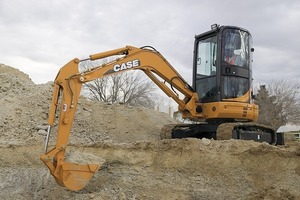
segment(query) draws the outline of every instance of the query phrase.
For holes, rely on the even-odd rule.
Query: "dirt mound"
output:
[[[300,195],[300,143],[293,143],[283,146],[272,146],[265,143],[232,140],[226,141],[216,141],[205,139],[159,140],[160,128],[166,124],[175,122],[165,114],[152,110],[121,105],[110,105],[99,102],[92,102],[84,98],[80,98],[67,152],[67,159],[77,162],[94,162],[101,163],[101,170],[96,173],[85,189],[77,192],[69,191],[58,185],[40,160],[38,155],[42,152],[47,126],[47,116],[52,93],[52,83],[36,85],[31,81],[27,75],[13,68],[0,64],[0,102],[2,106],[0,114],[0,149],[1,153],[0,162],[0,199],[297,199]],[[56,126],[53,126],[50,146],[55,144]]]
[[[35,142],[38,135],[35,134],[35,127],[41,123],[46,122],[49,103],[51,99],[51,93],[52,89],[51,84],[47,84],[35,85],[27,75],[9,66],[1,65],[0,68],[0,102],[1,106],[0,119],[0,146],[6,145],[23,145]]]
[[[43,141],[46,133],[48,113],[52,95],[52,83],[42,84],[36,85],[31,81],[27,75],[9,66],[1,65],[0,70],[0,104],[3,105],[0,115],[0,146],[15,145],[26,145],[39,143]],[[89,145],[99,141],[112,140],[118,142],[128,142],[142,140],[151,140],[159,138],[159,132],[162,126],[174,122],[168,115],[144,108],[131,107],[122,105],[112,105],[101,102],[92,102],[82,97],[79,101],[70,140],[70,144],[84,144]],[[50,144],[54,144],[56,138],[52,137]],[[52,132],[54,133],[57,131],[56,126],[54,126]]]

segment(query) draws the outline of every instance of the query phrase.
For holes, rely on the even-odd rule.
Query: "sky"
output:
[[[27,0],[0,0],[0,62],[19,69],[29,75],[32,80],[38,84],[54,80],[58,71],[62,66],[75,57],[86,59],[89,55],[130,45],[138,47],[148,45],[155,47],[191,85],[192,77],[193,44],[195,35],[210,30],[211,24],[230,25],[243,27],[251,32],[255,47],[253,69],[254,83],[264,83],[276,79],[298,80],[300,76],[300,0],[294,0],[285,1],[279,0],[197,0],[133,0],[127,1],[119,0]]]

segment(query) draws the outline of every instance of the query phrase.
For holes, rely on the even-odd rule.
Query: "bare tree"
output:
[[[156,87],[152,81],[148,80],[146,76],[142,72],[137,70],[132,70],[134,71],[129,71],[115,74],[110,76],[103,77],[90,82],[84,84],[84,88],[87,92],[90,99],[93,100],[114,103],[120,103],[133,106],[141,106],[150,108],[154,108],[155,104],[155,91]],[[92,65],[100,65],[99,62],[95,63],[87,62],[80,65],[85,70],[91,67],[95,67]]]
[[[288,123],[300,123],[300,87],[299,83],[283,80],[278,80],[269,83],[268,85],[261,85],[257,93],[255,102],[259,105],[260,110],[259,117],[259,122],[270,126],[277,130],[279,127]]]
[[[121,102],[130,105],[142,106],[150,108],[154,108],[155,102],[154,100],[156,96],[153,92],[155,89],[154,84],[150,81],[142,77],[146,76],[140,72],[136,71],[131,72],[133,73],[126,72],[122,77],[123,81],[120,88],[121,95],[120,96],[122,97]]]

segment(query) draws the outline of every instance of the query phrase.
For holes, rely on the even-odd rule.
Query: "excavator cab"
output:
[[[251,34],[245,29],[234,26],[221,26],[214,24],[210,31],[195,36],[194,49],[193,76],[193,88],[196,92],[198,96],[197,112],[204,114],[204,123],[198,123],[194,125],[177,125],[172,131],[172,138],[183,138],[187,137],[206,138],[211,138],[221,140],[234,138],[237,139],[251,140],[273,144],[277,141],[273,129],[259,124],[255,124],[258,118],[258,106],[252,103],[252,63],[253,51]]]
[[[252,54],[253,50],[252,45],[252,38],[250,34],[247,30],[238,27],[230,26],[223,26],[213,25],[211,30],[202,34],[195,36],[193,73],[193,87],[197,92],[201,103],[215,102],[228,101],[250,103],[250,98],[252,82]]]

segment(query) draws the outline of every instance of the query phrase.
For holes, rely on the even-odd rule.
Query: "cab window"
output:
[[[225,29],[223,32],[222,56],[224,61],[225,65],[232,65],[240,67],[247,68],[249,67],[249,34],[246,32],[241,30],[233,29]]]
[[[214,75],[216,74],[216,62],[217,44],[217,40],[216,36],[209,38],[199,41],[198,45],[197,54],[197,61],[196,59],[197,65],[197,75],[200,75],[200,77]]]

